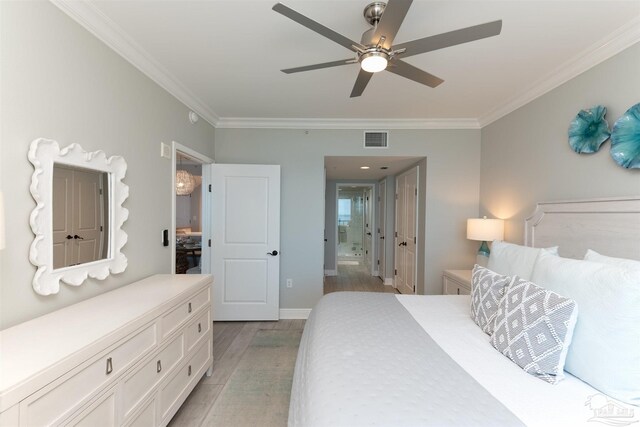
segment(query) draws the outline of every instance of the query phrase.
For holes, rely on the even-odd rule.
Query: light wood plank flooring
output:
[[[228,380],[234,372],[244,353],[250,344],[257,331],[261,329],[296,329],[300,330],[304,329],[305,320],[282,320],[270,322],[213,322],[213,346],[214,366],[213,375],[209,377],[204,376],[169,424],[172,427],[189,427],[210,426],[214,424],[207,418],[215,402]],[[219,426],[223,427],[237,427],[235,426]]]
[[[396,289],[391,286],[386,286],[379,277],[373,277],[367,272],[365,267],[361,265],[342,265],[338,264],[338,276],[326,276],[324,280],[324,294],[340,291],[355,291],[374,292],[397,293]]]
[[[281,320],[272,322],[213,322],[213,346],[214,366],[213,375],[202,379],[169,424],[172,427],[190,427],[211,426],[210,414],[213,406],[227,382],[234,372],[239,362],[258,330],[263,329],[304,329],[305,320]],[[338,275],[325,277],[324,288],[324,293],[343,291],[356,291],[398,293],[393,287],[384,285],[379,277],[372,277],[362,265],[338,265]]]

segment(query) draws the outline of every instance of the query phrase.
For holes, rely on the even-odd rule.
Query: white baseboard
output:
[[[384,285],[389,286],[393,286],[393,278],[385,278],[384,281]]]
[[[326,276],[337,276],[337,270],[324,270],[325,277]]]
[[[308,308],[309,309],[279,309],[279,319],[307,319],[312,309]]]
[[[372,276],[377,277],[379,276],[379,272],[378,270],[374,270]]]

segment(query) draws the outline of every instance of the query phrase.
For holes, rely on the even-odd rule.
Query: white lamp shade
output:
[[[4,207],[3,194],[4,193],[0,192],[0,250],[4,249],[5,247],[5,224]]]
[[[472,218],[467,220],[467,239],[471,240],[484,241],[502,240],[504,237],[504,220],[500,219]]]

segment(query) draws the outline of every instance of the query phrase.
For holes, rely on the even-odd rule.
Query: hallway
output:
[[[385,286],[379,277],[374,277],[369,274],[364,266],[360,265],[344,265],[338,262],[338,276],[325,276],[324,283],[324,294],[341,291],[357,291],[370,292],[399,293],[391,286]]]

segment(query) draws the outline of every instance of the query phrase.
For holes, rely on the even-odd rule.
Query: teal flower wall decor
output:
[[[598,105],[588,109],[581,110],[570,124],[568,131],[569,140],[569,144],[574,151],[578,153],[593,153],[598,151],[600,147],[610,136],[609,127],[604,117],[606,114],[606,106]]]
[[[640,102],[630,108],[615,122],[611,139],[611,143],[610,154],[616,163],[625,168],[640,168]]]

